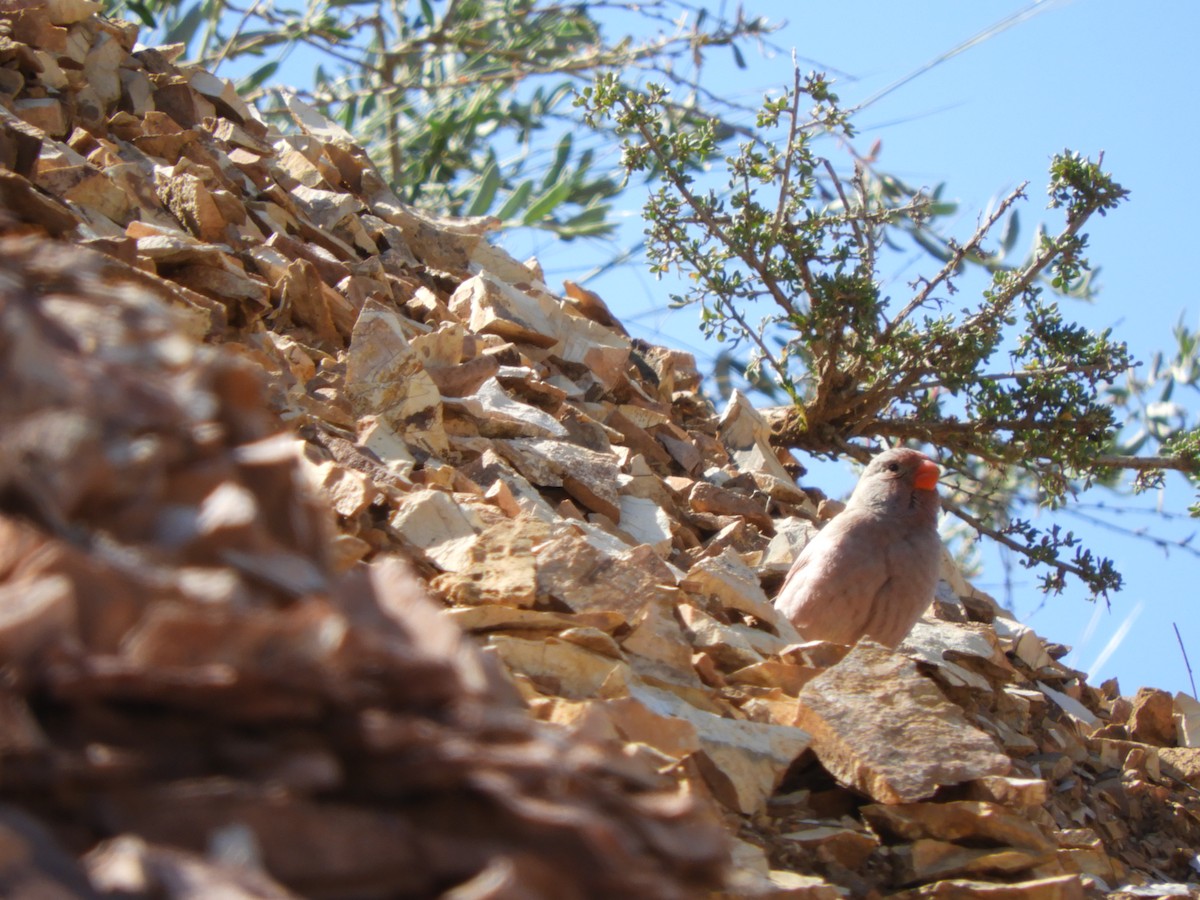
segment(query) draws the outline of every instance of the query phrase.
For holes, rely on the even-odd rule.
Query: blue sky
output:
[[[1089,227],[1092,263],[1100,266],[1101,295],[1092,306],[1064,300],[1067,313],[1096,330],[1110,326],[1140,360],[1172,345],[1171,329],[1181,316],[1192,328],[1200,324],[1188,263],[1194,258],[1190,158],[1199,141],[1192,46],[1200,30],[1200,6],[1176,1],[1135,8],[1115,0],[1044,1],[1026,20],[924,73],[870,106],[858,120],[861,148],[882,139],[881,167],[917,186],[947,182],[945,197],[960,202],[959,237],[968,237],[989,201],[1027,180],[1030,200],[1022,207],[1023,239],[1043,214],[1047,168],[1053,154],[1067,147],[1093,157],[1104,150],[1106,166],[1132,194],[1128,204]],[[1076,648],[1066,662],[1091,673],[1093,683],[1116,676],[1126,694],[1146,685],[1191,692],[1187,670],[1172,625],[1177,625],[1194,666],[1200,668],[1200,620],[1193,611],[1200,559],[1188,552],[1163,550],[1067,515],[1056,520],[1083,535],[1096,552],[1113,557],[1127,583],[1108,608],[1087,602],[1085,590],[1074,585],[1059,597],[1043,598],[1030,572],[1013,569],[1010,602],[1017,615],[1048,638]],[[750,60],[751,70],[721,69],[719,82],[748,104],[791,77],[790,49],[843,74],[836,89],[846,104],[859,103],[1011,14],[1031,8],[1028,2],[966,3],[950,0],[905,4],[844,0],[840,2],[748,2],[746,12],[791,22],[771,40],[785,51],[770,60]],[[692,348],[702,360],[712,352],[695,329],[695,310],[665,311],[670,286],[630,268],[591,282],[618,314],[650,340]],[[1095,490],[1084,502],[1150,509],[1111,521],[1181,539],[1200,524],[1183,516],[1194,492],[1176,476],[1164,494],[1131,499]],[[585,270],[578,249],[562,255],[540,243],[551,281]],[[1002,561],[991,551],[976,582],[1002,600],[1006,595]],[[826,486],[849,486],[854,476],[821,468]],[[640,232],[638,200],[630,198],[631,235]],[[915,270],[897,279],[895,291],[902,295]],[[1180,517],[1163,523],[1153,512],[1157,507]],[[1175,397],[1195,409],[1195,397]]]

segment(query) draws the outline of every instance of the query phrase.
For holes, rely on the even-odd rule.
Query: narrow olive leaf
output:
[[[157,27],[157,20],[149,8],[140,0],[129,0],[126,4],[126,8],[135,13],[138,17],[147,27],[152,29]]]
[[[467,216],[478,216],[485,215],[491,207],[501,183],[500,169],[494,159],[488,163],[480,178],[480,186],[463,213]]]
[[[237,87],[238,93],[248,93],[256,89],[273,76],[278,69],[280,64],[278,60],[274,60],[265,64],[252,72],[250,75],[238,83]]]
[[[1014,209],[1005,222],[1003,228],[1000,238],[1000,244],[1003,251],[1006,256],[1015,247],[1019,234],[1019,224],[1018,211]]]
[[[164,35],[164,43],[181,43],[190,44],[204,17],[204,10],[201,4],[197,3],[190,7],[182,17],[170,26]]]
[[[611,207],[605,203],[585,210],[553,227],[554,231],[565,239],[569,239],[577,237],[598,237],[612,233],[616,227],[609,217]]]
[[[515,218],[518,211],[525,207],[533,190],[533,184],[532,180],[526,180],[519,185],[509,196],[507,200],[495,215],[503,221],[509,221]]]
[[[572,134],[568,130],[560,139],[555,149],[555,155],[553,161],[542,182],[541,188],[544,191],[549,189],[560,180],[563,170],[569,158],[573,144]]]
[[[293,39],[277,30],[256,29],[240,32],[231,54],[236,55],[245,54],[255,56],[261,56],[266,47],[288,42]]]
[[[530,225],[537,225],[567,200],[571,192],[571,185],[569,181],[564,181],[556,185],[548,191],[540,195],[530,204],[523,217],[523,224]]]
[[[359,104],[359,100],[357,96],[351,96],[343,106],[339,114],[335,117],[338,122],[349,131],[353,131],[357,119]]]
[[[926,232],[917,230],[910,233],[911,238],[924,250],[933,257],[943,262],[949,261],[952,255],[945,246],[932,239]]]

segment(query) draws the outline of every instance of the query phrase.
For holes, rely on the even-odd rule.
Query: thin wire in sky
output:
[[[1031,4],[989,26],[947,51],[920,66],[911,72],[873,94],[855,108],[856,112],[862,110],[915,79],[926,72],[995,36],[1054,7],[1063,5],[1071,0],[1035,0]]]

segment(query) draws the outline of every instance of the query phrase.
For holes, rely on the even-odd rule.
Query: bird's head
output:
[[[874,458],[864,471],[850,501],[850,505],[867,506],[889,514],[922,513],[935,518],[940,506],[936,488],[942,470],[924,454],[907,448],[896,448],[885,451]]]

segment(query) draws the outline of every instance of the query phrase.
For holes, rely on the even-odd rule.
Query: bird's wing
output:
[[[780,596],[785,596],[792,581],[821,584],[820,601],[835,603],[850,596],[873,597],[884,588],[889,578],[887,559],[878,549],[887,543],[888,524],[873,516],[857,514],[852,510],[847,510],[835,518],[805,546],[789,571],[780,590]],[[796,600],[808,600],[803,595]]]

